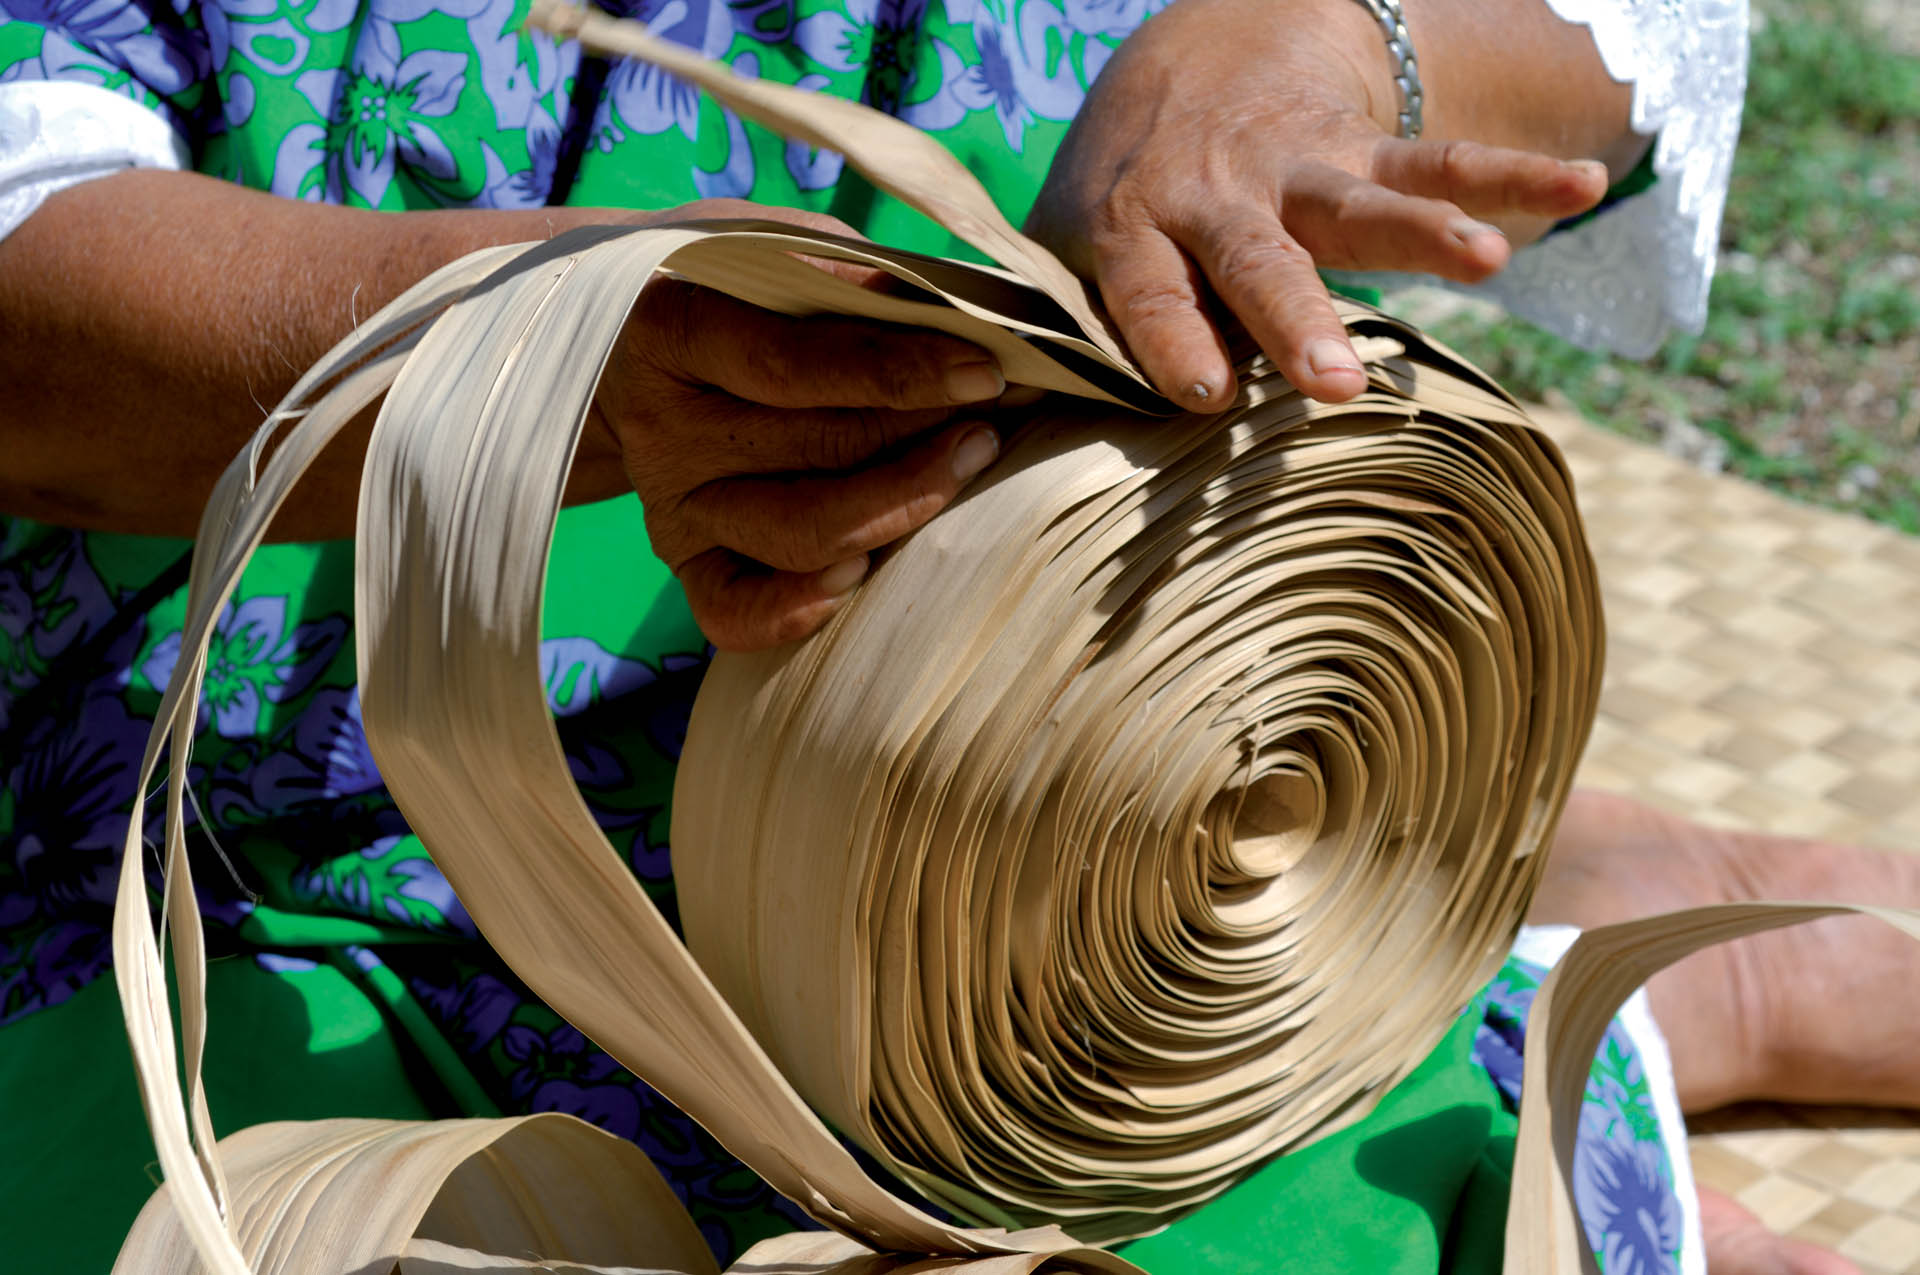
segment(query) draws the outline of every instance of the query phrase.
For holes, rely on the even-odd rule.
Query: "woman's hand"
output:
[[[589,465],[614,450],[642,501],[652,548],[677,574],[703,632],[722,649],[755,649],[794,640],[816,630],[866,574],[868,555],[926,522],[998,454],[994,428],[956,409],[997,398],[1005,383],[987,352],[951,337],[840,317],[787,318],[691,285],[661,281],[646,290],[601,381],[593,413],[605,428],[583,444]],[[828,217],[729,201],[709,201],[648,218],[763,217],[850,234],[851,229]],[[872,272],[823,261],[821,266],[864,283]]]
[[[1408,270],[1472,283],[1500,270],[1511,254],[1508,237],[1487,218],[1523,235],[1595,205],[1607,187],[1607,165],[1540,154],[1611,154],[1626,129],[1627,91],[1607,79],[1584,29],[1560,23],[1540,0],[1425,0],[1413,34],[1428,92],[1427,138],[1472,137],[1507,145],[1445,140],[1406,142],[1394,136],[1400,104],[1382,34],[1357,0],[1179,0],[1130,37],[1103,70],[1054,163],[1027,227],[1096,286],[1133,353],[1160,390],[1190,410],[1222,410],[1232,397],[1231,366],[1210,303],[1217,299],[1303,392],[1330,402],[1349,399],[1364,389],[1365,377],[1316,273],[1318,268]]]
[[[434,268],[482,246],[544,239],[576,225],[758,217],[849,233],[830,217],[717,200],[652,214],[599,209],[380,213],[290,201],[194,173],[134,171],[64,189],[0,244],[0,328],[19,337],[0,346],[0,510],[84,528],[191,536],[213,482],[295,377],[367,315]],[[607,369],[566,493],[574,502],[640,491],[654,548],[681,577],[700,625],[720,647],[769,646],[816,629],[865,572],[866,554],[929,519],[998,451],[993,430],[954,420],[957,405],[994,399],[1005,384],[987,353],[950,338],[841,319],[792,320],[670,282],[648,289]],[[352,534],[368,412],[315,466],[272,528],[279,538],[308,540]],[[859,282],[872,274],[822,263]]]

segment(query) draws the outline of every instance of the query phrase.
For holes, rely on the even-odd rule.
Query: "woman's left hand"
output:
[[[1366,379],[1317,273],[1318,268],[1408,271],[1478,282],[1507,264],[1509,238],[1483,217],[1536,228],[1594,206],[1608,186],[1606,165],[1463,141],[1403,141],[1395,135],[1400,104],[1381,32],[1357,0],[1179,0],[1130,36],[1102,72],[1054,162],[1027,227],[1096,287],[1134,355],[1160,390],[1189,410],[1221,410],[1231,399],[1232,371],[1209,305],[1216,297],[1301,391],[1326,401],[1342,401],[1362,392]],[[1484,113],[1531,110],[1526,93],[1480,93]],[[1567,67],[1566,84],[1576,88],[1593,67]],[[1557,24],[1541,0],[1504,0],[1539,11]],[[1480,136],[1514,137],[1498,120]],[[1620,113],[1618,99],[1590,108]],[[1536,54],[1523,45],[1503,58]]]

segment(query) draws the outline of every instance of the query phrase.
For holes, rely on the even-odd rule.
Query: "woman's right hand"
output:
[[[0,510],[76,528],[191,536],[214,482],[296,377],[367,316],[431,270],[480,247],[545,239],[573,226],[755,217],[849,233],[832,218],[727,200],[650,213],[588,208],[375,212],[293,201],[194,173],[133,170],[61,190],[0,245],[0,410]],[[640,491],[654,548],[684,581],[697,620],[720,647],[770,646],[816,629],[863,573],[866,553],[924,522],[995,454],[995,439],[955,409],[997,397],[1003,382],[986,352],[947,337],[840,319],[790,320],[665,280],[646,291],[607,367],[567,495],[578,501]],[[271,528],[277,539],[315,540],[353,534],[360,458],[352,433],[322,456]],[[872,274],[831,267],[856,281]]]
[[[751,650],[799,639],[820,627],[866,574],[870,553],[925,523],[998,454],[998,439],[992,426],[960,409],[997,398],[1005,383],[990,354],[952,337],[848,318],[782,316],[686,283],[662,280],[648,286],[600,383],[582,460],[606,463],[614,452],[644,507],[651,548],[679,577],[701,629],[721,649]],[[646,217],[648,221],[750,216],[854,234],[830,217],[733,201],[710,201]],[[835,263],[816,264],[866,283],[873,273]]]

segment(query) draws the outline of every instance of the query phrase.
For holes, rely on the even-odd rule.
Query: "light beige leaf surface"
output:
[[[220,1221],[227,1196],[200,1087],[199,1064],[205,1029],[204,948],[185,857],[181,796],[178,784],[168,784],[165,842],[168,900],[163,914],[177,930],[175,965],[183,1000],[179,1011],[188,1072],[183,1090],[159,943],[149,917],[143,862],[144,809],[163,745],[172,738],[172,776],[185,776],[202,673],[216,620],[238,581],[239,574],[287,492],[335,434],[383,391],[435,312],[513,254],[512,248],[483,251],[451,264],[415,285],[307,373],[218,482],[195,541],[181,659],[161,701],[136,783],[117,887],[113,934],[115,972],[142,1098],[162,1168],[182,1218],[211,1271],[237,1275],[248,1269]]]
[[[626,1266],[587,1265],[551,1259],[505,1257],[427,1240],[412,1241],[393,1269],[393,1275],[677,1275],[650,1268]]]
[[[1541,985],[1530,1010],[1526,1041],[1520,1131],[1516,1140],[1513,1187],[1506,1234],[1506,1275],[1600,1275],[1594,1255],[1584,1242],[1572,1195],[1574,1147],[1589,1066],[1614,1014],[1633,991],[1659,971],[1710,945],[1849,912],[1874,917],[1920,940],[1920,911],[1839,903],[1766,901],[1698,907],[1590,930],[1579,937]]]
[[[693,953],[810,1104],[946,1207],[1011,1226],[1055,1219],[1087,1239],[1138,1235],[1224,1188],[1250,1165],[1356,1117],[1428,1050],[1506,954],[1597,692],[1599,612],[1576,521],[1534,517],[1532,508],[1570,509],[1571,494],[1550,450],[1523,427],[1407,409],[1381,374],[1378,393],[1336,408],[1307,402],[1252,370],[1246,409],[1215,419],[1119,424],[1107,414],[1049,413],[1020,437],[1001,472],[879,567],[860,600],[809,644],[751,657],[720,656],[702,687],[676,788],[673,836],[682,919]],[[1416,378],[1454,376],[1426,350]]]
[[[253,1126],[220,1142],[220,1152],[234,1183],[228,1215],[231,1237],[252,1271],[301,1275],[322,1270],[387,1273],[410,1254],[421,1260],[458,1249],[568,1261],[604,1271],[626,1254],[649,1253],[663,1268],[691,1275],[710,1275],[717,1269],[699,1232],[648,1159],[636,1146],[575,1119],[552,1114],[510,1119],[410,1122],[348,1119]],[[159,1190],[136,1221],[117,1268],[129,1272],[201,1271],[192,1237],[179,1224],[168,1185]],[[416,1241],[431,1241],[442,1249],[422,1249]]]
[[[749,115],[834,149],[1005,265],[985,270],[772,224],[589,229],[456,262],[382,312],[308,374],[222,481],[200,530],[183,649],[141,771],[144,790],[167,740],[182,775],[211,628],[280,500],[343,423],[386,391],[366,461],[356,543],[357,634],[366,730],[392,794],[496,950],[550,1004],[836,1234],[783,1237],[753,1250],[738,1270],[1126,1273],[1130,1265],[1086,1243],[1143,1232],[1222,1189],[1254,1163],[1354,1121],[1426,1052],[1505,953],[1538,872],[1595,706],[1603,632],[1590,560],[1564,466],[1511,400],[1451,353],[1363,307],[1342,308],[1373,381],[1364,397],[1336,408],[1299,398],[1260,360],[1243,367],[1241,401],[1224,417],[1151,420],[1114,406],[1165,411],[1056,261],[1008,227],[968,175],[919,133],[853,105],[742,81],[632,30],[578,18],[582,37],[659,60]],[[673,836],[688,946],[677,940],[595,825],[572,783],[546,705],[537,656],[546,556],[572,452],[606,356],[641,289],[666,273],[786,311],[850,313],[941,328],[989,347],[1015,383],[1057,392],[1017,428],[1002,460],[965,498],[890,554],[821,635],[775,653],[717,659],[703,687],[678,775]],[[122,874],[114,952],[144,1097],[167,1181],[122,1251],[123,1271],[302,1272],[707,1269],[697,1235],[636,1150],[566,1117],[421,1126],[345,1121],[246,1130],[214,1147],[198,1077],[205,999],[177,788],[170,785],[166,852],[184,1049],[177,1048],[143,879],[137,803]],[[1571,1118],[1564,1102],[1528,1115],[1508,1269],[1572,1271],[1581,1261],[1559,1162],[1539,1151]],[[1684,918],[1574,961],[1528,1103],[1580,1083],[1580,1041],[1612,1012],[1616,963],[1672,950]],[[948,1209],[996,1229],[943,1223],[865,1175],[829,1123]],[[912,298],[848,287],[795,254],[862,260],[912,284]]]

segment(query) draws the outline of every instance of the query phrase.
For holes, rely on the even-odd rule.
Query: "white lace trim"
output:
[[[185,143],[157,112],[97,85],[68,81],[23,80],[0,84],[0,239],[14,231],[51,195],[64,188],[131,167],[182,169],[191,161]]]
[[[1748,0],[1544,0],[1562,20],[1588,26],[1610,76],[1633,85],[1632,128],[1654,139],[1655,185],[1578,226],[1519,251],[1505,271],[1485,284],[1459,290],[1488,298],[1586,348],[1607,348],[1634,358],[1652,355],[1673,327],[1697,331],[1703,325],[1746,82]]]

